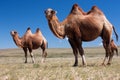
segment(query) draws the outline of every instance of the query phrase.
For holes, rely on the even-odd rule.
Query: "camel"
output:
[[[114,56],[114,51],[116,51],[116,55],[118,56],[118,48],[116,44],[115,45],[113,38],[110,43],[111,50]]]
[[[66,19],[61,22],[60,23],[56,15],[56,11],[50,8],[49,7],[46,11],[45,9],[45,15],[48,22],[49,27],[51,31],[52,31],[55,36],[61,39],[65,39],[63,38],[68,37],[68,40],[72,48],[74,56],[75,56],[75,62],[73,66],[78,66],[78,53],[80,54],[82,59],[82,63],[83,65],[87,65],[86,60],[84,54],[84,50],[82,46],[82,42],[84,41],[86,42],[94,40],[98,37],[100,36],[103,40],[103,41],[106,45],[105,48],[106,54],[104,59],[102,63],[104,65],[105,62],[108,57],[109,57],[108,63],[106,64],[110,64],[112,59],[111,54],[110,43],[112,35],[112,31],[113,29],[116,35],[117,40],[118,38],[118,36],[116,32],[115,31],[114,27],[106,18],[102,11],[95,6],[94,7],[89,13],[82,12],[82,11],[77,4],[73,5],[72,9]]]
[[[26,31],[26,32],[23,37],[20,38],[17,32],[15,31],[11,31],[11,35],[13,39],[13,40],[18,47],[22,48],[25,54],[25,63],[27,63],[27,51],[29,50],[30,55],[32,60],[32,63],[36,63],[35,62],[33,55],[32,50],[37,49],[40,47],[41,47],[42,51],[42,60],[41,61],[42,63],[45,62],[45,59],[47,55],[46,49],[47,47],[47,41],[42,34],[39,28],[37,28],[35,34],[32,34],[30,27],[28,27]]]
[[[112,52],[112,57],[114,55],[114,51],[115,51],[117,56],[118,56],[118,48],[116,44],[115,45],[113,38],[110,43],[110,47]],[[105,49],[106,46],[103,42],[103,46]]]

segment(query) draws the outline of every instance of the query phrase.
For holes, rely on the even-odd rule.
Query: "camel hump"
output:
[[[74,4],[72,8],[75,9],[73,8],[79,7],[78,4]]]
[[[31,31],[31,28],[29,26],[26,31],[27,32]]]
[[[99,9],[98,8],[98,7],[94,5],[95,6],[92,6],[91,10]]]
[[[27,30],[30,30],[30,27],[28,27]]]
[[[26,31],[26,33],[32,33],[30,27],[28,27]]]
[[[102,12],[97,6],[93,6],[91,10],[98,12],[98,13],[102,13]]]
[[[78,9],[79,5],[78,7],[78,4],[74,4],[72,7],[71,12],[69,13],[74,13],[74,10]]]
[[[85,15],[86,13],[80,8],[78,4],[74,4],[72,7],[72,8],[70,13],[79,14]]]
[[[39,32],[41,30],[38,28],[37,27],[36,32]]]
[[[91,10],[86,14],[88,14],[92,13],[101,15],[102,14],[103,14],[101,10],[96,6],[92,6]]]

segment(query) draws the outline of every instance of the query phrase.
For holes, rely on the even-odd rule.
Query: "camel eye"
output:
[[[14,34],[17,34],[16,30],[15,32],[14,30]]]

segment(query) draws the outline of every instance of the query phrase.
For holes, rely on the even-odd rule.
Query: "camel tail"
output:
[[[115,34],[116,38],[117,42],[118,40],[118,35],[115,30],[114,26],[113,25],[113,30]]]

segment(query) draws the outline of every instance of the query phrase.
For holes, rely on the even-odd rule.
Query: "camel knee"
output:
[[[84,55],[84,51],[82,47],[79,47],[78,49],[79,51],[79,53],[82,57]]]
[[[33,53],[30,53],[31,59],[32,59],[32,63],[35,63],[34,56],[33,58]]]

